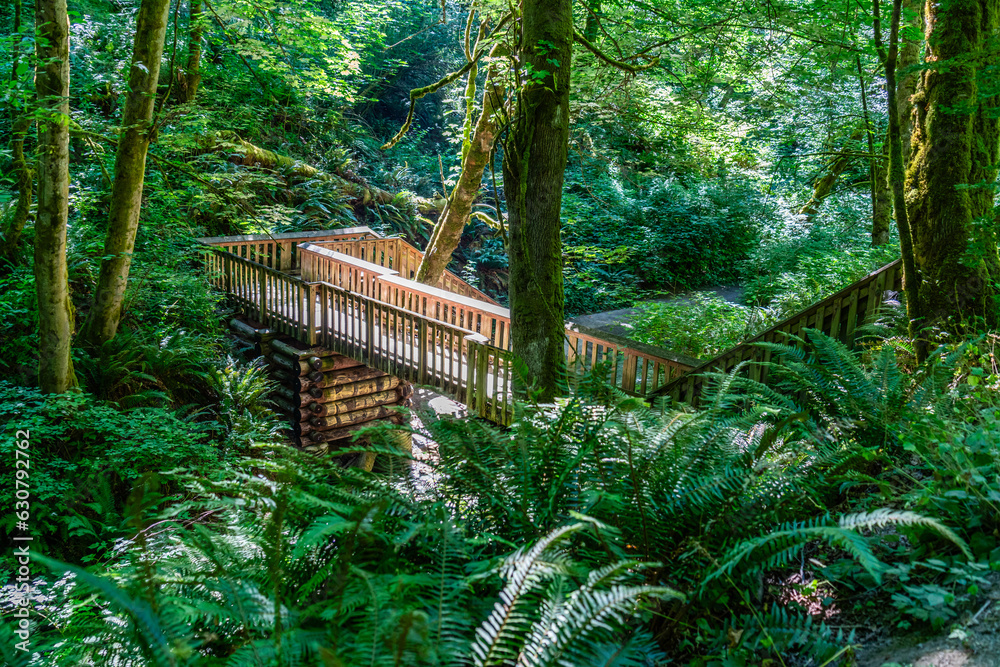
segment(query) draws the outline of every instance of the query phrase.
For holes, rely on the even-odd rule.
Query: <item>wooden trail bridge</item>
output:
[[[327,349],[407,382],[434,387],[468,406],[470,412],[497,424],[509,424],[512,416],[512,364],[509,310],[449,271],[435,287],[413,281],[423,253],[400,238],[384,238],[365,226],[325,231],[205,238],[206,265],[212,284],[228,293],[251,319],[273,331],[293,338],[305,346]],[[769,355],[751,344],[759,340],[783,340],[783,334],[797,334],[809,326],[851,343],[856,327],[880,305],[886,291],[898,287],[900,273],[899,262],[894,262],[833,296],[814,305],[717,358],[706,362],[567,322],[565,347],[569,368],[581,371],[605,362],[610,382],[627,394],[644,397],[669,396],[695,405],[702,390],[701,371],[729,370],[741,361],[767,361]],[[762,380],[758,366],[750,371]]]
[[[413,281],[423,253],[400,238],[385,239],[366,226],[326,231],[205,238],[207,268],[211,282],[234,299],[246,315],[261,326],[296,339],[305,346],[328,349],[408,382],[433,387],[467,405],[471,413],[498,424],[510,424],[512,413],[512,364],[509,310],[449,271],[435,287]],[[697,366],[699,360],[567,322],[565,350],[571,368],[587,369],[606,361],[615,386],[632,395],[644,396]]]

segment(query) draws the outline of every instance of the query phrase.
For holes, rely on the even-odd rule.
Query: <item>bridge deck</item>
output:
[[[471,412],[496,423],[508,424],[511,417],[512,375],[509,310],[450,272],[434,287],[411,281],[422,254],[401,239],[384,239],[365,226],[324,232],[210,238],[201,240],[208,248],[206,264],[212,283],[225,291],[251,316],[268,327],[291,336],[308,345],[319,345],[417,384],[430,385],[468,405]],[[609,380],[622,390],[633,395],[646,395],[698,365],[698,360],[608,334],[589,330],[569,322],[566,331],[566,353],[571,368],[585,370],[606,362]]]

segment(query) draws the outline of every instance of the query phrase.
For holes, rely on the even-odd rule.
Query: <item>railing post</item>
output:
[[[476,413],[481,417],[485,417],[486,413],[487,394],[489,362],[489,349],[485,344],[479,345],[475,383],[476,385]],[[494,396],[494,401],[498,398]]]
[[[259,285],[259,320],[261,324],[266,326],[270,323],[267,320],[267,271],[262,265],[258,269],[260,274]]]
[[[466,373],[466,404],[469,410],[473,412],[476,393],[475,389],[476,375],[476,364],[477,356],[480,352],[478,344],[471,339],[467,340]]]
[[[306,342],[311,346],[317,345],[319,336],[316,329],[316,297],[319,292],[321,285],[311,284],[306,284],[306,302],[303,315],[306,330],[305,334]]]
[[[628,393],[635,393],[635,389],[637,373],[637,363],[638,359],[637,355],[626,350],[624,353],[625,359],[623,367],[622,384],[621,389]]]
[[[226,252],[222,254],[223,262],[223,270],[224,274],[223,281],[225,290],[228,296],[232,294],[232,264],[230,261],[230,254]]]
[[[418,377],[417,382],[421,384],[428,384],[426,375],[427,375],[428,325],[426,319],[420,318],[418,321]]]
[[[367,365],[373,366],[375,347],[374,339],[375,335],[374,318],[374,304],[372,300],[366,298],[364,307],[365,319],[366,342],[365,351],[365,357]]]

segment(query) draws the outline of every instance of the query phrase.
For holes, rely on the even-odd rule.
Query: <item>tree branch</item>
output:
[[[580,34],[574,31],[574,41],[580,44],[595,55],[597,58],[606,64],[634,75],[642,71],[656,66],[659,62],[659,57],[653,57],[651,61],[645,65],[637,66],[630,65],[623,61],[616,60],[606,55],[597,47]]]

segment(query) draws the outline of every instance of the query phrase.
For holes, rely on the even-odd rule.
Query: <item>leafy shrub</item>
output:
[[[34,277],[29,266],[16,266],[6,275],[0,274],[0,378],[7,378],[23,384],[34,383],[37,371],[37,345],[35,333],[37,326],[37,310]]]
[[[743,342],[776,322],[774,311],[770,309],[734,304],[719,296],[702,293],[697,293],[665,302],[643,303],[636,306],[638,312],[628,325],[631,330],[630,336],[640,341],[679,353],[705,359],[710,358]]]
[[[834,251],[827,254],[801,257],[793,269],[776,276],[755,279],[747,285],[748,300],[772,304],[782,316],[791,314],[834,293],[898,258],[898,252],[889,246],[852,252]]]
[[[37,537],[54,553],[62,553],[69,558],[79,557],[81,549],[95,542],[105,542],[119,530],[113,520],[109,533],[97,536],[106,514],[120,514],[124,496],[134,481],[147,471],[169,470],[177,467],[212,468],[223,458],[222,452],[210,442],[205,429],[164,408],[145,408],[124,412],[81,393],[46,396],[33,389],[16,387],[0,382],[0,419],[7,426],[0,442],[0,453],[9,463],[14,460],[14,430],[28,430],[31,457],[32,515]],[[0,484],[0,492],[10,498],[14,496],[14,474],[4,474]],[[13,525],[13,516],[3,517],[0,528],[9,533]]]
[[[601,170],[594,178],[584,174],[583,168],[571,164],[566,173],[566,187],[563,200],[563,247],[591,250],[591,258],[571,258],[576,273],[589,274],[589,263],[600,265],[604,253],[620,253],[627,248],[627,255],[606,276],[609,288],[624,287],[673,290],[710,285],[731,284],[743,278],[743,264],[756,240],[760,221],[769,214],[768,206],[754,188],[742,183],[702,180],[693,175],[684,185],[679,180],[655,176],[638,176],[633,180],[615,172]],[[574,312],[594,312],[599,306],[582,303],[574,306]],[[567,302],[571,303],[571,280],[567,274]]]

